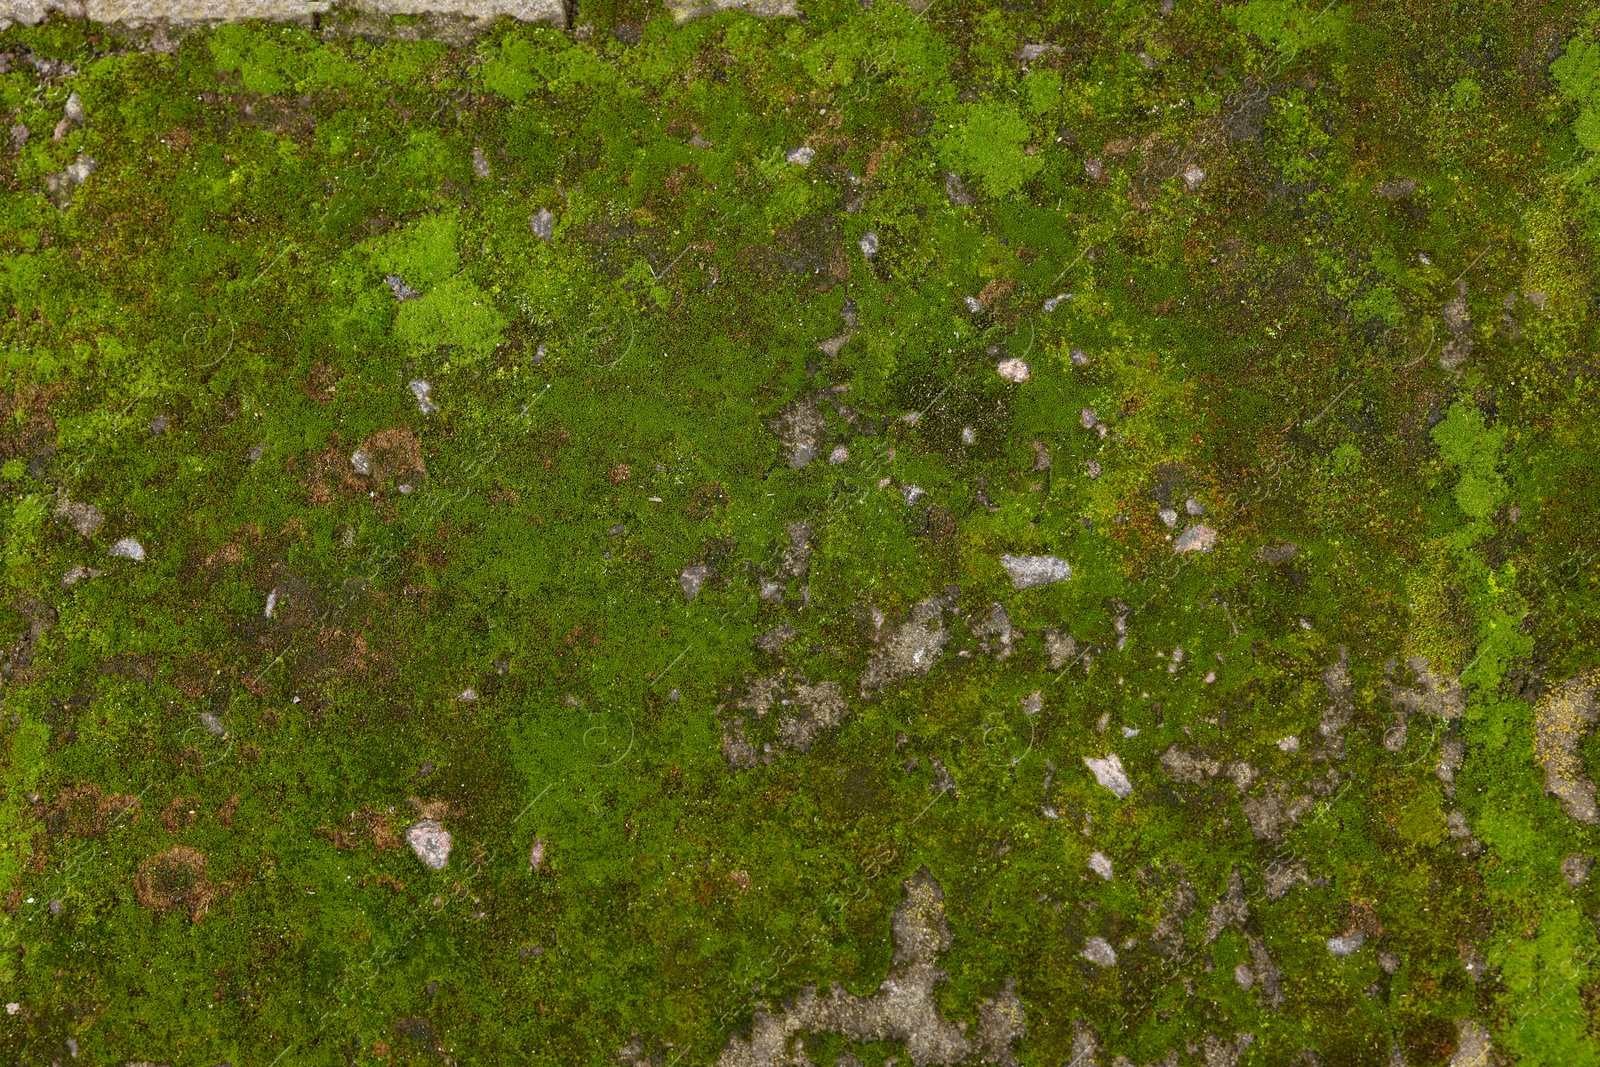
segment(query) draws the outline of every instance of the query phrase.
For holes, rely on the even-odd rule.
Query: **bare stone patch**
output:
[[[1557,796],[1569,817],[1586,825],[1600,824],[1600,808],[1597,804],[1595,783],[1587,775],[1581,752],[1582,741],[1600,718],[1600,708],[1595,701],[1595,688],[1600,679],[1600,671],[1591,671],[1555,685],[1535,707],[1535,757],[1546,772],[1546,793]]]
[[[726,11],[740,11],[760,17],[774,18],[779,17],[798,17],[800,13],[795,0],[667,0],[667,5],[677,22]]]
[[[1322,681],[1329,703],[1324,709],[1319,726],[1319,733],[1323,740],[1327,755],[1336,759],[1344,758],[1345,750],[1342,734],[1349,724],[1354,711],[1353,687],[1348,670],[1348,653],[1345,646],[1339,646],[1339,660],[1322,671]]]
[[[785,702],[786,708],[780,719],[779,741],[783,746],[802,753],[808,750],[820,734],[835,727],[848,713],[849,709],[838,682],[830,681],[812,685],[797,682],[792,694]]]
[[[1455,371],[1471,354],[1475,345],[1472,329],[1472,322],[1466,297],[1467,289],[1465,279],[1457,279],[1458,295],[1442,307],[1443,322],[1451,338],[1441,348],[1439,362],[1442,369]]]
[[[1220,773],[1223,767],[1219,761],[1189,753],[1172,744],[1160,757],[1160,763],[1164,771],[1173,781],[1184,784],[1203,785]]]
[[[826,420],[815,396],[809,394],[783,407],[766,425],[777,436],[786,456],[786,464],[793,469],[805,468],[820,453],[826,428]]]
[[[1395,708],[1407,714],[1427,714],[1448,720],[1460,718],[1464,710],[1464,693],[1458,679],[1436,674],[1430,668],[1428,657],[1412,656],[1407,659],[1407,666],[1416,677],[1416,685],[1412,688],[1402,688],[1392,683],[1388,684],[1390,700]]]
[[[1253,559],[1271,564],[1278,564],[1286,562],[1298,554],[1298,546],[1288,542],[1282,542],[1278,544],[1260,547],[1253,555]]]
[[[978,638],[983,651],[993,655],[999,660],[1004,660],[1012,654],[1015,642],[1022,639],[1021,631],[1013,631],[1010,616],[1003,604],[997,602],[993,603],[989,614],[972,626],[973,635]]]
[[[104,521],[102,513],[95,505],[63,499],[57,506],[55,510],[56,517],[71,526],[81,537],[90,538]]]
[[[415,823],[407,830],[406,839],[413,851],[424,865],[434,870],[440,870],[447,866],[452,846],[451,836],[436,819],[426,818]]]
[[[905,897],[893,913],[891,928],[895,948],[889,970],[878,992],[868,996],[853,995],[835,983],[824,997],[809,985],[778,1015],[767,1004],[757,1003],[749,1036],[732,1035],[718,1060],[718,1067],[774,1067],[807,1061],[798,1039],[805,1033],[836,1033],[856,1042],[892,1041],[902,1043],[914,1065],[949,1065],[982,1062],[1017,1067],[1011,1045],[1026,1033],[1023,1005],[1010,982],[992,998],[979,1004],[976,1033],[969,1039],[966,1024],[944,1019],[933,997],[934,989],[948,978],[936,960],[953,942],[946,918],[943,891],[925,866],[903,883]]]
[[[1255,1034],[1248,1032],[1235,1033],[1233,1040],[1225,1040],[1208,1033],[1202,1039],[1201,1050],[1205,1067],[1236,1067],[1241,1056],[1255,1041]]]
[[[1353,955],[1362,948],[1367,938],[1365,930],[1357,929],[1347,934],[1343,934],[1328,939],[1326,945],[1328,952],[1336,958],[1343,958]]]
[[[1457,1023],[1457,1047],[1449,1062],[1449,1067],[1488,1067],[1497,1062],[1488,1031],[1482,1024],[1474,1020],[1462,1020]]]
[[[1231,872],[1228,887],[1224,896],[1211,907],[1208,916],[1205,943],[1212,944],[1225,928],[1233,927],[1242,930],[1249,917],[1249,906],[1244,894],[1244,882],[1236,866]]]
[[[759,763],[772,763],[775,747],[805,753],[823,733],[834,728],[848,715],[850,710],[839,683],[832,681],[811,684],[803,677],[780,673],[771,677],[747,679],[745,693],[733,706],[738,712],[753,713],[758,721],[777,710],[779,719],[776,746],[768,745],[759,750],[748,738],[744,729],[749,718],[738,714],[722,723],[721,753],[734,770],[747,769]]]
[[[1196,552],[1210,552],[1214,546],[1218,535],[1216,529],[1204,524],[1198,524],[1186,528],[1173,543],[1173,552],[1181,554]]]
[[[1327,879],[1313,878],[1310,874],[1304,860],[1296,859],[1288,862],[1271,862],[1263,871],[1264,892],[1269,900],[1276,901],[1282,898],[1292,889],[1299,885],[1324,886],[1328,884]]]
[[[794,626],[787,622],[783,622],[762,633],[755,638],[754,643],[759,650],[772,654],[780,652],[783,646],[797,637],[799,633]]]
[[[679,577],[679,584],[687,600],[692,602],[697,596],[706,581],[713,577],[715,572],[710,566],[703,564],[694,564],[685,567]]]
[[[1079,953],[1080,957],[1103,968],[1108,968],[1115,965],[1118,959],[1116,952],[1106,939],[1096,936],[1087,939],[1083,950]]]
[[[722,723],[720,751],[732,770],[742,770],[752,768],[762,761],[762,754],[748,739],[744,731],[745,718],[736,716]]]
[[[1131,794],[1133,787],[1118,755],[1111,753],[1101,758],[1084,757],[1084,763],[1094,775],[1098,784],[1111,791],[1120,799],[1125,799]]]
[[[1151,940],[1161,952],[1174,958],[1183,951],[1185,943],[1183,928],[1198,903],[1198,894],[1187,878],[1181,876],[1161,918],[1152,931]]]
[[[951,635],[942,625],[943,612],[955,606],[958,590],[949,590],[944,593],[929,597],[913,606],[908,620],[893,631],[886,642],[870,659],[859,680],[860,691],[863,696],[880,691],[888,685],[905,678],[926,676],[937,662]]]
[[[1309,796],[1294,797],[1287,783],[1272,783],[1258,796],[1241,798],[1241,806],[1254,837],[1275,844],[1282,842],[1287,824],[1292,825],[1312,809],[1313,802]]]
[[[1020,591],[1071,579],[1071,569],[1067,562],[1055,556],[1016,556],[1007,554],[1000,557],[1001,564],[1010,576],[1016,590]]]
[[[1261,987],[1261,1001],[1269,1010],[1278,1011],[1283,1004],[1282,973],[1272,959],[1263,940],[1256,936],[1246,934],[1246,940],[1251,956],[1251,969],[1255,980],[1259,982]]]
[[[1441,743],[1439,761],[1434,772],[1443,785],[1445,794],[1449,799],[1456,796],[1455,775],[1463,766],[1465,755],[1465,740],[1459,737],[1447,737]]]
[[[1077,641],[1067,632],[1053,628],[1043,630],[1045,650],[1049,658],[1050,669],[1059,670],[1078,656]]]

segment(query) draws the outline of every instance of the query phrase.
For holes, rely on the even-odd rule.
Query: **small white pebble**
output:
[[[962,440],[965,445],[973,445],[976,441],[976,434],[974,429],[969,425],[963,427],[962,434]]]
[[[868,231],[859,239],[859,246],[864,256],[869,258],[876,255],[879,249],[879,238],[875,231]]]
[[[830,465],[840,465],[846,463],[849,458],[849,452],[846,446],[841,444],[834,447],[827,458]]]
[[[1298,752],[1300,748],[1300,742],[1296,736],[1291,735],[1283,738],[1277,742],[1277,745],[1283,752],[1292,754]]]
[[[985,310],[985,306],[982,300],[974,296],[965,296],[963,299],[967,311],[972,314],[979,314]]]
[[[787,162],[804,166],[808,166],[815,156],[815,150],[807,146],[801,146],[787,150],[785,157]]]
[[[473,687],[469,686],[461,692],[458,699],[465,702],[477,701],[478,695]]]
[[[1203,679],[1206,684],[1210,684],[1215,682],[1217,676],[1214,671],[1209,671]]]

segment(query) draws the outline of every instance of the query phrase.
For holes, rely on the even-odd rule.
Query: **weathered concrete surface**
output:
[[[53,14],[105,23],[145,24],[161,22],[179,24],[235,22],[251,19],[290,20],[326,13],[333,7],[331,0],[0,0],[0,20],[34,25]],[[353,6],[362,12],[385,15],[411,15],[436,14],[488,20],[504,15],[523,21],[566,25],[566,11],[560,0],[355,0]]]

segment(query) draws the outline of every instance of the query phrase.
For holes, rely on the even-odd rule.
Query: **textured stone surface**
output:
[[[0,18],[33,25],[54,14],[109,23],[206,23],[235,22],[249,19],[292,20],[327,13],[333,6],[330,0],[14,0],[0,4]],[[559,0],[359,0],[352,6],[366,13],[389,15],[452,15],[475,19],[494,19],[505,15],[522,21],[565,25],[565,11]]]

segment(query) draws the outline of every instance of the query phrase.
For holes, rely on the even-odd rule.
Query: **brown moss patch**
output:
[[[97,784],[88,783],[62,789],[51,803],[35,800],[35,814],[45,825],[51,838],[66,833],[76,837],[97,837],[117,821],[133,821],[141,802],[137,797],[126,794],[105,795]]]
[[[147,859],[141,864],[135,877],[135,887],[139,904],[147,909],[162,912],[186,912],[192,921],[198,921],[204,914],[216,892],[204,875],[207,863],[205,855],[192,847],[178,845]]]

